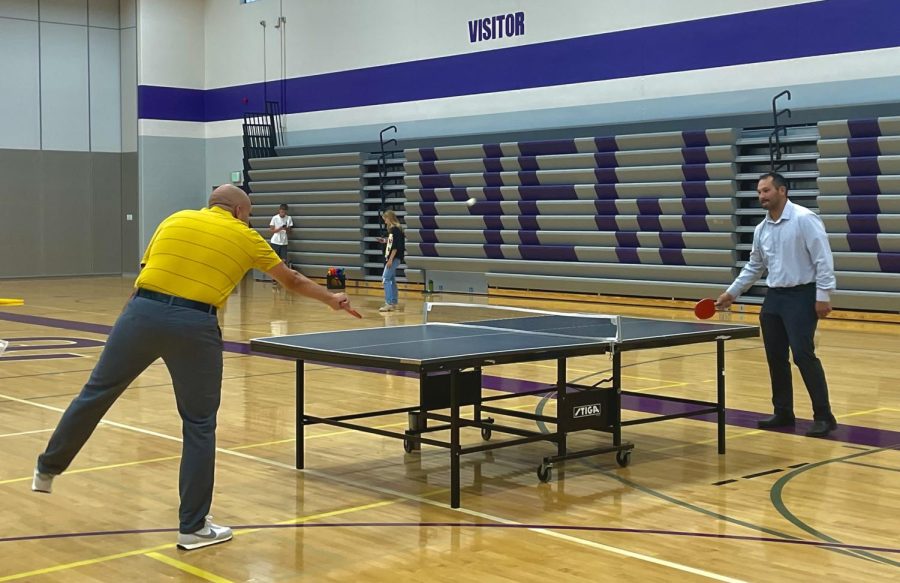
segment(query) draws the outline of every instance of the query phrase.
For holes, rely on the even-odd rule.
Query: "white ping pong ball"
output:
[[[466,201],[466,205],[469,207],[472,207],[477,201],[477,199],[473,197],[471,198],[470,198]]]

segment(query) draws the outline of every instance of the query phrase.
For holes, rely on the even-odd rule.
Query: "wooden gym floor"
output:
[[[294,470],[294,368],[290,361],[246,354],[252,337],[421,322],[422,294],[401,293],[404,311],[384,316],[376,311],[382,300],[377,289],[349,289],[355,303],[366,316],[360,322],[261,282],[244,281],[221,316],[226,345],[222,408],[219,415],[215,521],[235,527],[234,541],[190,553],[175,549],[180,428],[168,373],[160,361],[151,366],[117,402],[67,473],[56,479],[52,496],[30,492],[31,471],[61,413],[83,385],[132,286],[127,277],[0,281],[0,296],[25,299],[25,306],[0,306],[0,338],[11,341],[0,365],[0,581],[198,581],[480,581],[484,582],[613,581],[885,581],[900,578],[900,387],[896,364],[900,348],[900,324],[827,320],[821,324],[818,342],[840,428],[830,439],[805,438],[801,432],[756,431],[755,420],[770,411],[768,377],[760,338],[727,343],[728,454],[716,455],[714,424],[703,420],[677,420],[625,428],[624,438],[636,443],[630,467],[620,469],[610,455],[576,460],[555,469],[551,483],[539,483],[534,468],[555,446],[545,443],[462,457],[463,508],[449,509],[447,453],[426,446],[421,453],[405,454],[399,441],[317,425],[307,430],[306,471]],[[417,395],[417,380],[383,373],[308,364],[307,412],[322,414],[410,405]],[[626,389],[714,400],[714,344],[624,353]],[[602,305],[557,295],[555,300],[445,297],[444,301],[476,301],[554,310],[691,318],[687,310]],[[484,370],[510,387],[522,381],[554,381],[554,363],[532,363]],[[607,356],[572,360],[569,377],[595,378],[609,367]],[[800,376],[795,373],[796,413],[805,420],[812,414]],[[525,396],[511,402],[524,410],[553,409],[554,402]],[[587,446],[597,437],[579,433],[570,437],[571,447]],[[382,426],[404,428],[405,415],[380,420]],[[753,314],[732,314],[734,321],[757,322]],[[642,415],[639,410],[626,410],[626,419]],[[481,440],[474,430],[463,439]]]

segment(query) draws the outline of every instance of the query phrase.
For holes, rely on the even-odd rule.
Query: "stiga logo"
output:
[[[577,406],[573,408],[573,418],[581,418],[591,416],[600,416],[602,413],[601,407],[595,403],[590,405],[583,405]]]

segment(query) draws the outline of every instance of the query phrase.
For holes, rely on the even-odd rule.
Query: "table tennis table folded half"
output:
[[[447,448],[450,453],[450,506],[460,507],[460,456],[541,441],[555,442],[557,455],[545,456],[536,469],[540,481],[550,481],[554,464],[566,460],[614,452],[619,466],[628,466],[634,445],[622,440],[622,427],[679,418],[716,414],[719,454],[725,453],[725,341],[759,336],[758,326],[726,322],[683,321],[590,314],[568,314],[516,308],[453,303],[426,303],[424,324],[345,330],[251,339],[251,351],[291,358],[296,361],[296,468],[304,468],[304,430],[307,425],[324,424],[399,439],[408,454],[426,445]],[[305,361],[361,368],[413,373],[419,377],[418,403],[409,406],[323,417],[305,413]],[[711,342],[716,344],[716,401],[706,401],[623,390],[621,352]],[[556,382],[527,390],[488,396],[483,395],[482,370],[488,366],[556,360]],[[566,367],[568,358],[608,354],[612,362],[609,376],[590,386],[567,381]],[[638,395],[642,398],[667,402],[671,411],[649,417],[621,420],[622,395]],[[502,400],[553,393],[557,401],[556,416],[497,406]],[[587,430],[611,434],[611,442],[587,450],[568,451],[567,434]],[[356,420],[405,413],[409,419],[408,429],[402,432],[358,424]],[[466,428],[481,430],[482,444],[461,445],[460,430]],[[501,423],[493,416],[534,421],[542,431]],[[436,438],[437,432],[449,432],[449,441]],[[511,437],[502,441],[493,439],[494,433]],[[471,407],[471,415],[462,415],[461,409]]]

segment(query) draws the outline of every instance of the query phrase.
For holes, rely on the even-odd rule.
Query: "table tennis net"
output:
[[[427,302],[424,307],[424,322],[428,324],[449,324],[496,329],[506,329],[532,333],[551,334],[569,337],[579,337],[602,341],[617,342],[622,338],[622,327],[621,318],[617,315],[553,312],[551,311],[504,306],[439,302]]]

